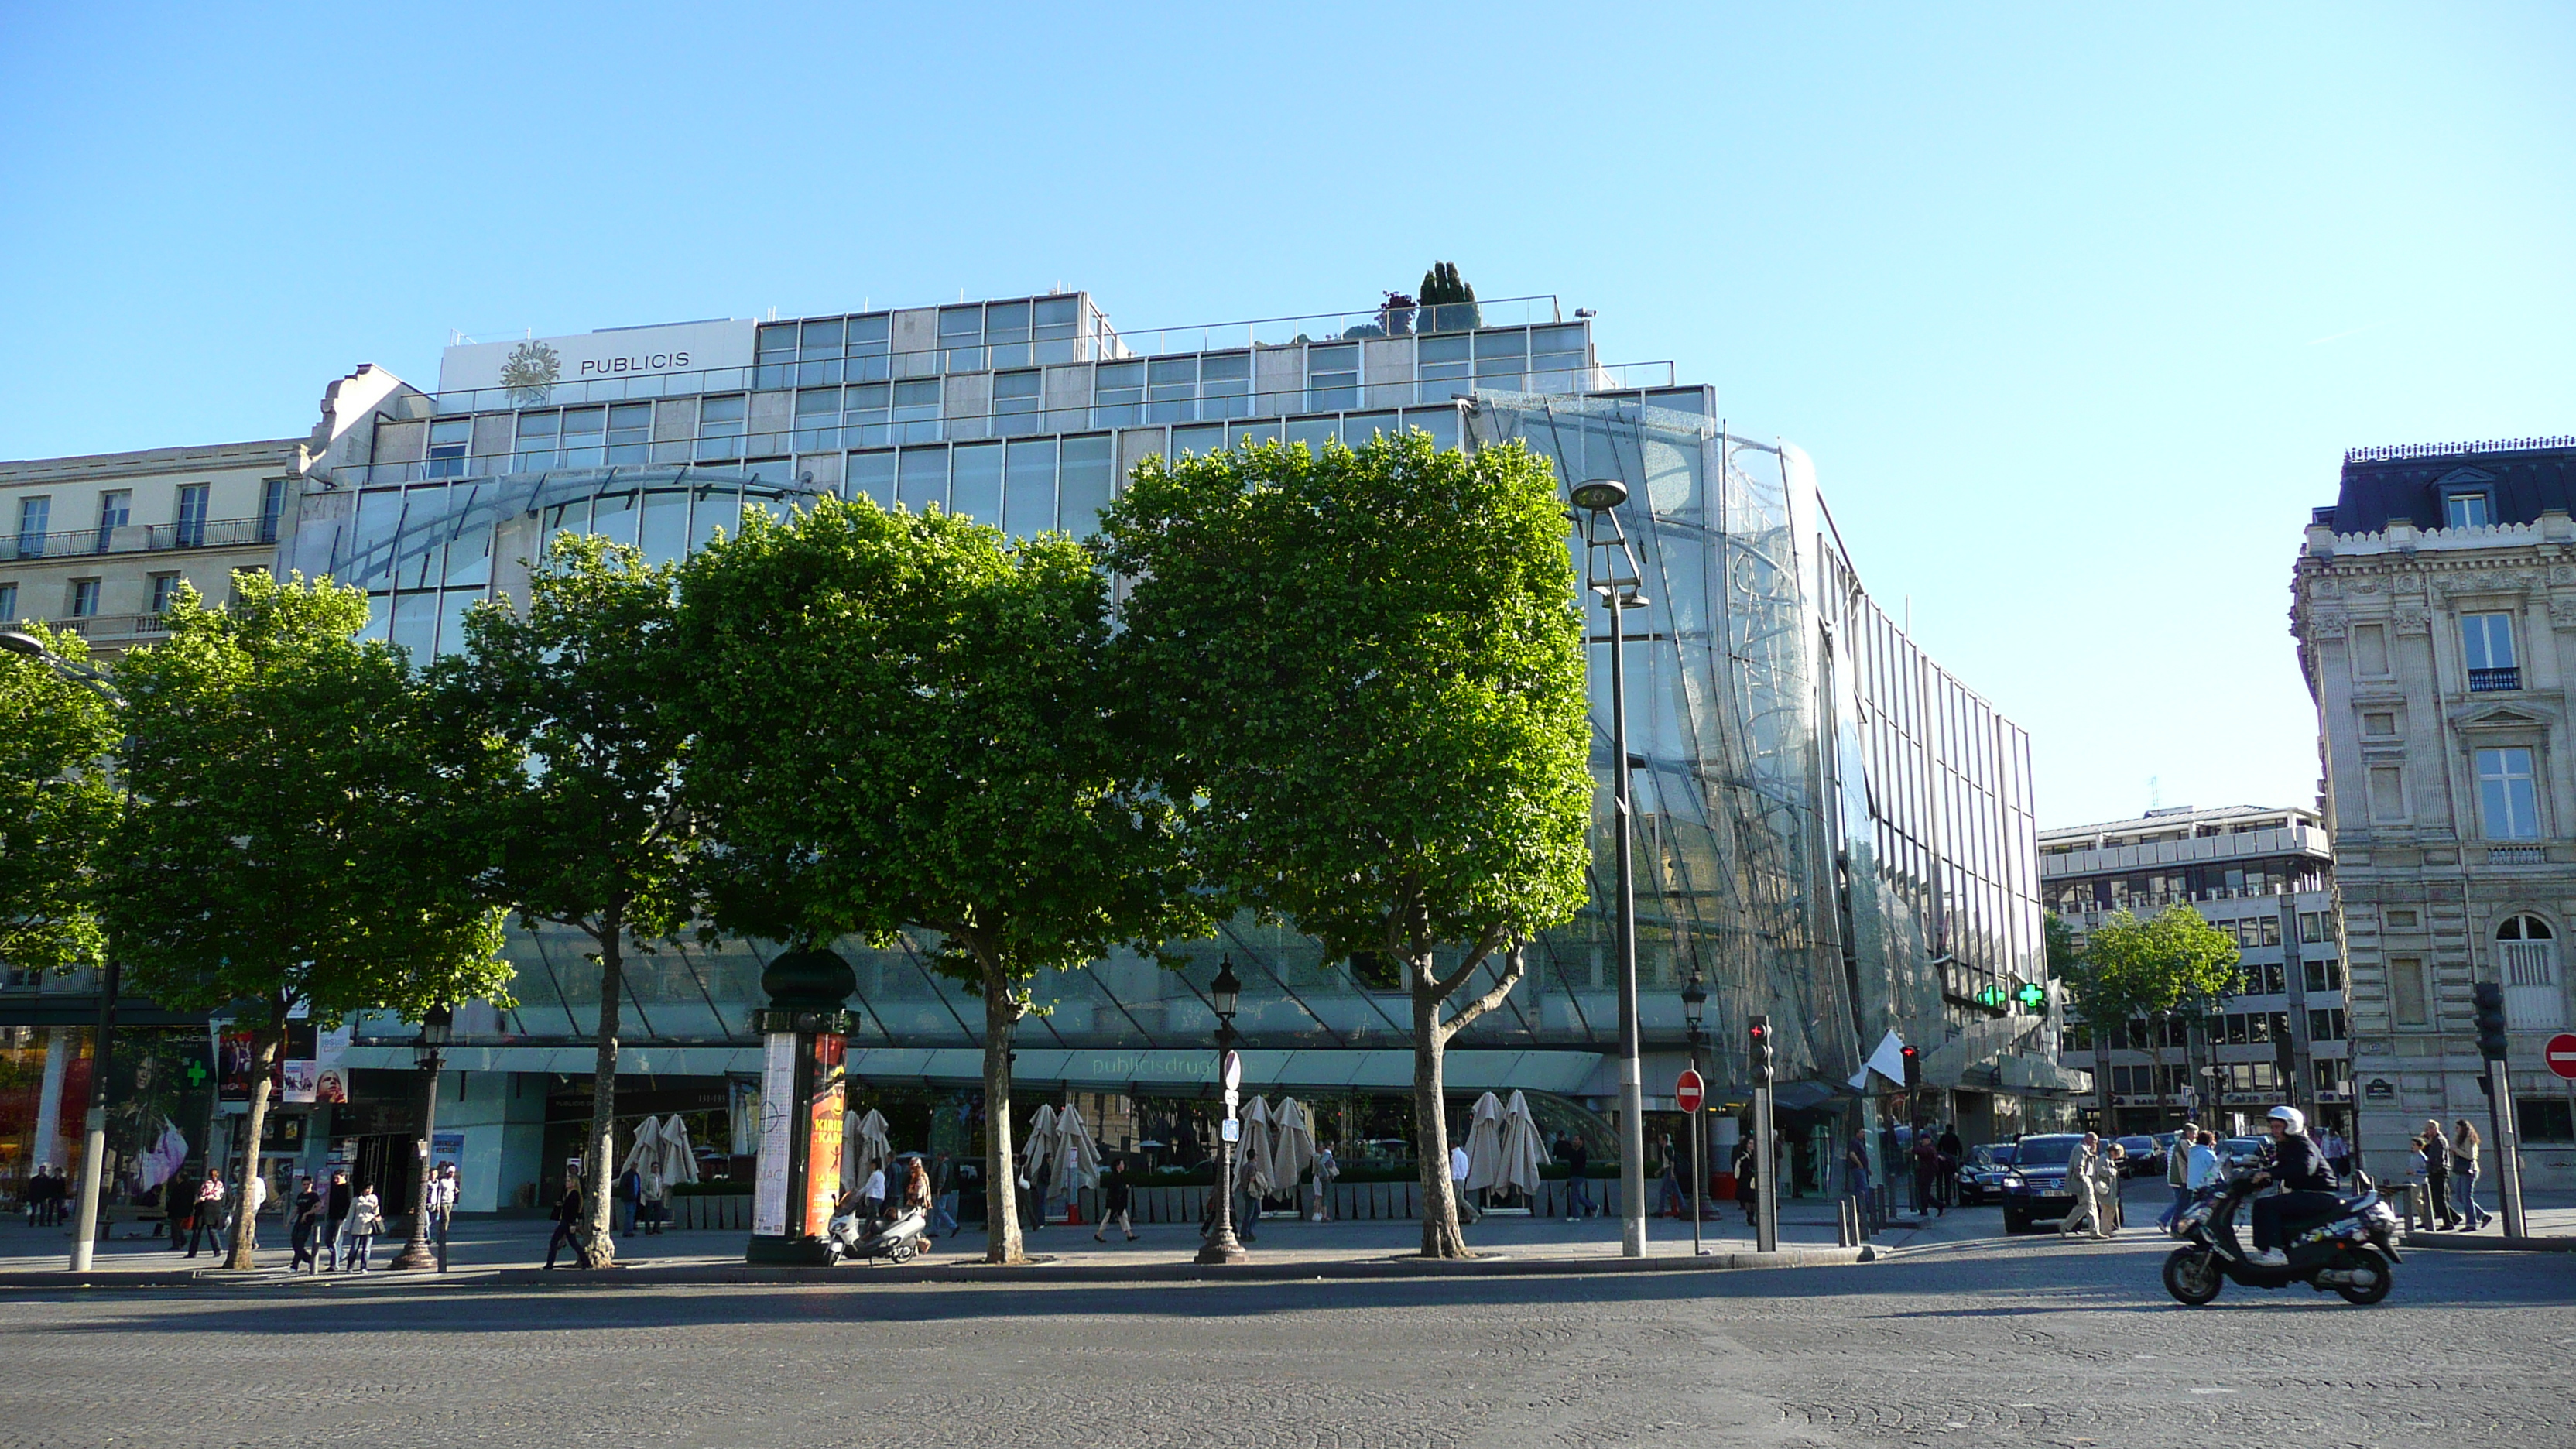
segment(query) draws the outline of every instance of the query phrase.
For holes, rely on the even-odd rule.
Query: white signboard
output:
[[[797,1037],[792,1033],[770,1033],[765,1038],[764,1076],[760,1101],[761,1130],[756,1169],[753,1232],[757,1235],[782,1236],[786,1233],[791,1139],[794,1111]]]
[[[753,321],[717,320],[622,329],[559,337],[462,344],[445,349],[440,367],[440,393],[504,387],[520,390],[523,404],[544,403],[556,385],[752,365],[756,325]]]

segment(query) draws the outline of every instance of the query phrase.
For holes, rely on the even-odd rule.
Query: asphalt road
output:
[[[420,1287],[396,1282],[50,1296],[17,1292],[0,1302],[0,1445],[535,1445],[1244,1446],[1248,1449],[1556,1445],[2213,1445],[2576,1445],[2576,1254],[2411,1252],[2389,1301],[2366,1309],[2299,1289],[2264,1295],[2233,1287],[2206,1310],[2172,1305],[2156,1282],[2165,1241],[2136,1232],[2112,1245],[1973,1238],[1916,1247],[1875,1265],[1785,1271],[1238,1285],[834,1286],[788,1290]]]

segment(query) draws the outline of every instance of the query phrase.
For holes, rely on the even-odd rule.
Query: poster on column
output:
[[[814,1086],[808,1110],[806,1233],[818,1236],[830,1222],[839,1191],[846,1096],[844,1036],[834,1033],[817,1033],[813,1044]]]
[[[282,1049],[283,1065],[282,1071],[283,1101],[292,1104],[312,1104],[316,1099],[318,1033],[310,1020],[291,1020]]]
[[[339,1026],[317,1033],[315,1069],[315,1101],[326,1104],[347,1104],[350,1100],[345,1059],[354,1037],[354,1023],[344,1022]]]
[[[760,1096],[761,1127],[756,1170],[753,1231],[756,1235],[783,1236],[786,1230],[791,1132],[795,1114],[794,1082],[797,1038],[791,1033],[770,1033],[764,1040],[763,1084]]]

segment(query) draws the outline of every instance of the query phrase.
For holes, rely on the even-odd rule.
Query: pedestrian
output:
[[[2329,1167],[2340,1181],[2350,1177],[2350,1147],[2338,1129],[2329,1128],[2321,1145],[2326,1153]]]
[[[1095,1231],[1095,1241],[1105,1241],[1106,1228],[1114,1223],[1122,1228],[1127,1241],[1136,1241],[1139,1235],[1134,1231],[1130,1215],[1130,1186],[1126,1176],[1125,1161],[1121,1159],[1112,1163],[1103,1185],[1104,1196],[1101,1221]]]
[[[323,1259],[327,1271],[339,1271],[342,1263],[341,1244],[345,1224],[352,1211],[354,1194],[345,1169],[334,1169],[329,1187],[324,1194],[324,1216],[321,1242]]]
[[[23,1190],[22,1203],[30,1227],[51,1227],[52,1180],[50,1163],[38,1163]]]
[[[2205,1200],[2221,1186],[2222,1171],[2218,1151],[2218,1140],[2214,1131],[2202,1128],[2188,1153],[2187,1186],[2194,1201]]]
[[[1758,1146],[1749,1134],[1738,1142],[1731,1168],[1734,1179],[1734,1196],[1744,1212],[1747,1226],[1756,1226],[1758,1198]]]
[[[2454,1204],[2462,1214],[2467,1231],[2481,1230],[2493,1217],[2475,1202],[2474,1191],[2480,1168],[2480,1137],[2474,1125],[2466,1119],[2458,1119],[2451,1147],[2451,1166],[2455,1189],[2453,1195]]]
[[[1663,1163],[1663,1172],[1658,1185],[1660,1195],[1658,1215],[1676,1218],[1683,1216],[1688,1199],[1679,1175],[1682,1168],[1671,1134],[1665,1133],[1658,1136],[1658,1150]]]
[[[441,1272],[448,1271],[448,1246],[450,1229],[459,1194],[459,1183],[456,1164],[450,1163],[439,1166],[430,1180],[426,1204],[428,1231],[433,1243]]]
[[[943,1155],[936,1173],[937,1189],[932,1212],[928,1218],[924,1238],[926,1242],[940,1236],[943,1226],[950,1237],[960,1231],[957,1213],[962,1197],[957,1166]]]
[[[2101,1153],[2098,1133],[2087,1132],[2071,1153],[2066,1169],[2065,1184],[2074,1205],[2061,1225],[2060,1238],[2087,1232],[2098,1239],[2110,1236],[2104,1229],[2096,1167]]]
[[[631,1166],[619,1172],[613,1187],[613,1230],[623,1237],[631,1239],[635,1235],[641,1191],[641,1174]]]
[[[857,1193],[859,1210],[864,1218],[875,1219],[883,1209],[886,1190],[886,1179],[882,1166],[873,1167]]]
[[[1844,1194],[1853,1198],[1866,1200],[1871,1188],[1866,1133],[1855,1131],[1850,1139],[1845,1151],[1843,1160]]]
[[[365,1274],[370,1270],[372,1243],[383,1226],[378,1196],[371,1185],[362,1185],[353,1197],[351,1213],[347,1222],[349,1249],[346,1260],[348,1270],[356,1274]]]
[[[220,1254],[221,1240],[216,1225],[225,1192],[221,1167],[210,1167],[205,1178],[198,1187],[191,1224],[187,1258],[197,1256],[201,1242],[211,1239]]]
[[[1588,1146],[1580,1132],[1569,1135],[1562,1156],[1567,1168],[1565,1205],[1567,1222],[1575,1221],[1578,1216],[1587,1218],[1596,1215],[1598,1210],[1590,1189]]]
[[[164,1207],[170,1245],[175,1252],[183,1249],[182,1239],[194,1214],[196,1185],[194,1179],[182,1174],[173,1177],[164,1187]]]
[[[2126,1149],[2117,1142],[2110,1142],[2096,1156],[2095,1171],[2098,1200],[2102,1207],[2106,1238],[2125,1227],[2122,1166],[2126,1157]]]
[[[288,1206],[291,1250],[290,1273],[300,1270],[312,1271],[318,1260],[315,1239],[320,1227],[323,1198],[309,1174],[298,1174],[296,1192]]]
[[[1334,1220],[1333,1187],[1340,1171],[1333,1144],[1327,1142],[1319,1151],[1313,1167],[1313,1207],[1312,1221],[1319,1223]]]
[[[661,1236],[669,1211],[669,1186],[658,1163],[643,1169],[639,1184],[638,1215],[647,1236]]]
[[[1941,1158],[1939,1186],[1940,1199],[1944,1207],[1956,1205],[1957,1173],[1964,1158],[1964,1144],[1957,1131],[1955,1123],[1945,1124],[1936,1144],[1936,1149]]]
[[[2165,1177],[2172,1194],[2172,1201],[2159,1217],[2158,1227],[2169,1231],[2190,1200],[2191,1187],[2190,1151],[2198,1142],[2200,1133],[2196,1124],[2186,1120],[2167,1153]]]
[[[1458,1220],[1463,1225],[1473,1224],[1481,1215],[1468,1200],[1464,1185],[1470,1170],[1469,1156],[1462,1145],[1454,1145],[1449,1153],[1449,1168]]]
[[[2448,1195],[2451,1167],[2451,1145],[2438,1120],[2427,1120],[2422,1137],[2426,1180],[2430,1202],[2430,1215],[2441,1229],[2456,1229],[2460,1221],[2449,1201]]]
[[[1928,1211],[1938,1215],[1943,1211],[1938,1199],[1939,1150],[1934,1136],[1918,1126],[1914,1135],[1913,1150],[1915,1177],[1916,1214],[1918,1218]]]
[[[551,1214],[555,1225],[549,1242],[544,1268],[550,1270],[556,1267],[557,1254],[568,1244],[573,1248],[579,1268],[589,1269],[593,1264],[589,1248],[580,1238],[578,1230],[583,1206],[578,1170],[567,1166],[564,1176],[563,1190]]]

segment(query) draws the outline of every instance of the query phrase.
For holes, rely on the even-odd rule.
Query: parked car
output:
[[[1979,1205],[1999,1199],[2005,1184],[2013,1179],[2014,1144],[2007,1142],[1975,1146],[1969,1149],[1958,1171],[1958,1196],[1962,1205]]]
[[[2040,1221],[2063,1220],[2073,1208],[2073,1197],[2066,1185],[2067,1164],[2083,1139],[2081,1134],[2026,1135],[2015,1144],[2014,1177],[2002,1185],[2003,1222],[2008,1233],[2028,1232]]]
[[[2165,1169],[2164,1148],[2153,1135],[2125,1135],[2115,1139],[2127,1155],[2122,1162],[2122,1176],[2127,1177],[2162,1175]]]

